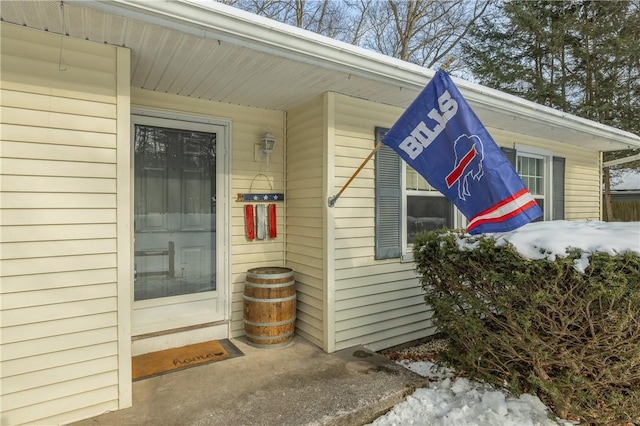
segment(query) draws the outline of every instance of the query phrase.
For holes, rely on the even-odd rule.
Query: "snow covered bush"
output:
[[[441,361],[471,377],[505,388],[514,394],[534,393],[561,418],[596,424],[626,424],[640,421],[640,256],[633,252],[611,254],[594,252],[586,254],[581,249],[570,249],[562,256],[550,256],[533,259],[524,258],[510,243],[497,243],[495,236],[473,237],[461,232],[444,230],[419,235],[414,246],[414,257],[427,304],[433,309],[435,324],[451,343],[441,355]]]

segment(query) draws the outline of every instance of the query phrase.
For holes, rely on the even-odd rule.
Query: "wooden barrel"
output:
[[[280,347],[289,344],[294,334],[296,315],[296,293],[295,282],[292,269],[277,267],[261,267],[247,270],[244,291],[243,311],[246,336],[248,343],[252,346],[266,348]]]

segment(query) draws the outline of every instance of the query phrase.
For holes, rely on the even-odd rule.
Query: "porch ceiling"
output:
[[[226,103],[276,110],[288,110],[327,91],[331,91],[386,104],[406,108],[433,75],[432,71],[332,40],[212,2],[205,4],[184,0],[168,2],[141,2],[133,1],[64,3],[64,8],[59,1],[2,1],[0,7],[1,21],[82,39],[130,48],[131,52],[131,83],[134,87]],[[456,80],[457,85],[485,125],[524,134],[530,134],[602,151],[640,146],[640,137],[635,135],[565,114],[512,96],[461,80]]]
[[[329,89],[373,100],[382,100],[391,96],[387,103],[404,105],[416,94],[357,78],[345,72],[325,70],[319,67],[207,37],[201,37],[176,30],[122,16],[113,15],[100,10],[79,6],[73,3],[64,3],[66,32],[72,37],[129,48],[131,52],[131,83],[133,87],[221,102],[275,110],[287,110]],[[60,2],[47,1],[41,2],[3,1],[1,7],[2,20],[8,22],[56,33],[62,33]]]

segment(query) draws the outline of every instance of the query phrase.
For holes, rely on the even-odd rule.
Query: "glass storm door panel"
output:
[[[134,302],[216,291],[216,133],[178,129],[144,124],[134,124],[135,166],[134,198],[135,252],[135,269]]]

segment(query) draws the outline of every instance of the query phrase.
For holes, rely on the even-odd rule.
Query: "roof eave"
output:
[[[304,30],[234,8],[221,3],[186,0],[159,2],[132,0],[102,0],[97,2],[91,1],[82,1],[86,6],[170,28],[201,37],[231,43],[259,51],[334,70],[344,72],[389,84],[395,84],[401,87],[421,90],[427,82],[435,74],[432,70]]]
[[[159,2],[152,2],[137,0],[112,0],[108,1],[83,1],[87,6],[174,29],[197,36],[234,44],[321,67],[330,70],[338,71],[411,90],[420,91],[434,74],[432,70],[269,19],[219,3],[196,0],[183,0]],[[531,102],[516,96],[464,80],[454,78],[456,84],[470,104],[490,107],[507,115],[527,119],[547,125],[560,127],[591,136],[594,140],[603,139],[608,143],[599,150],[604,151],[640,148],[640,136]]]
[[[640,148],[640,136],[623,130],[564,112],[503,92],[453,77],[455,83],[460,88],[468,102],[492,107],[501,111],[505,114],[517,117],[525,117],[552,127],[562,127],[574,131],[588,134],[595,139],[604,139],[611,140],[613,135],[619,143],[601,151],[608,151]]]

